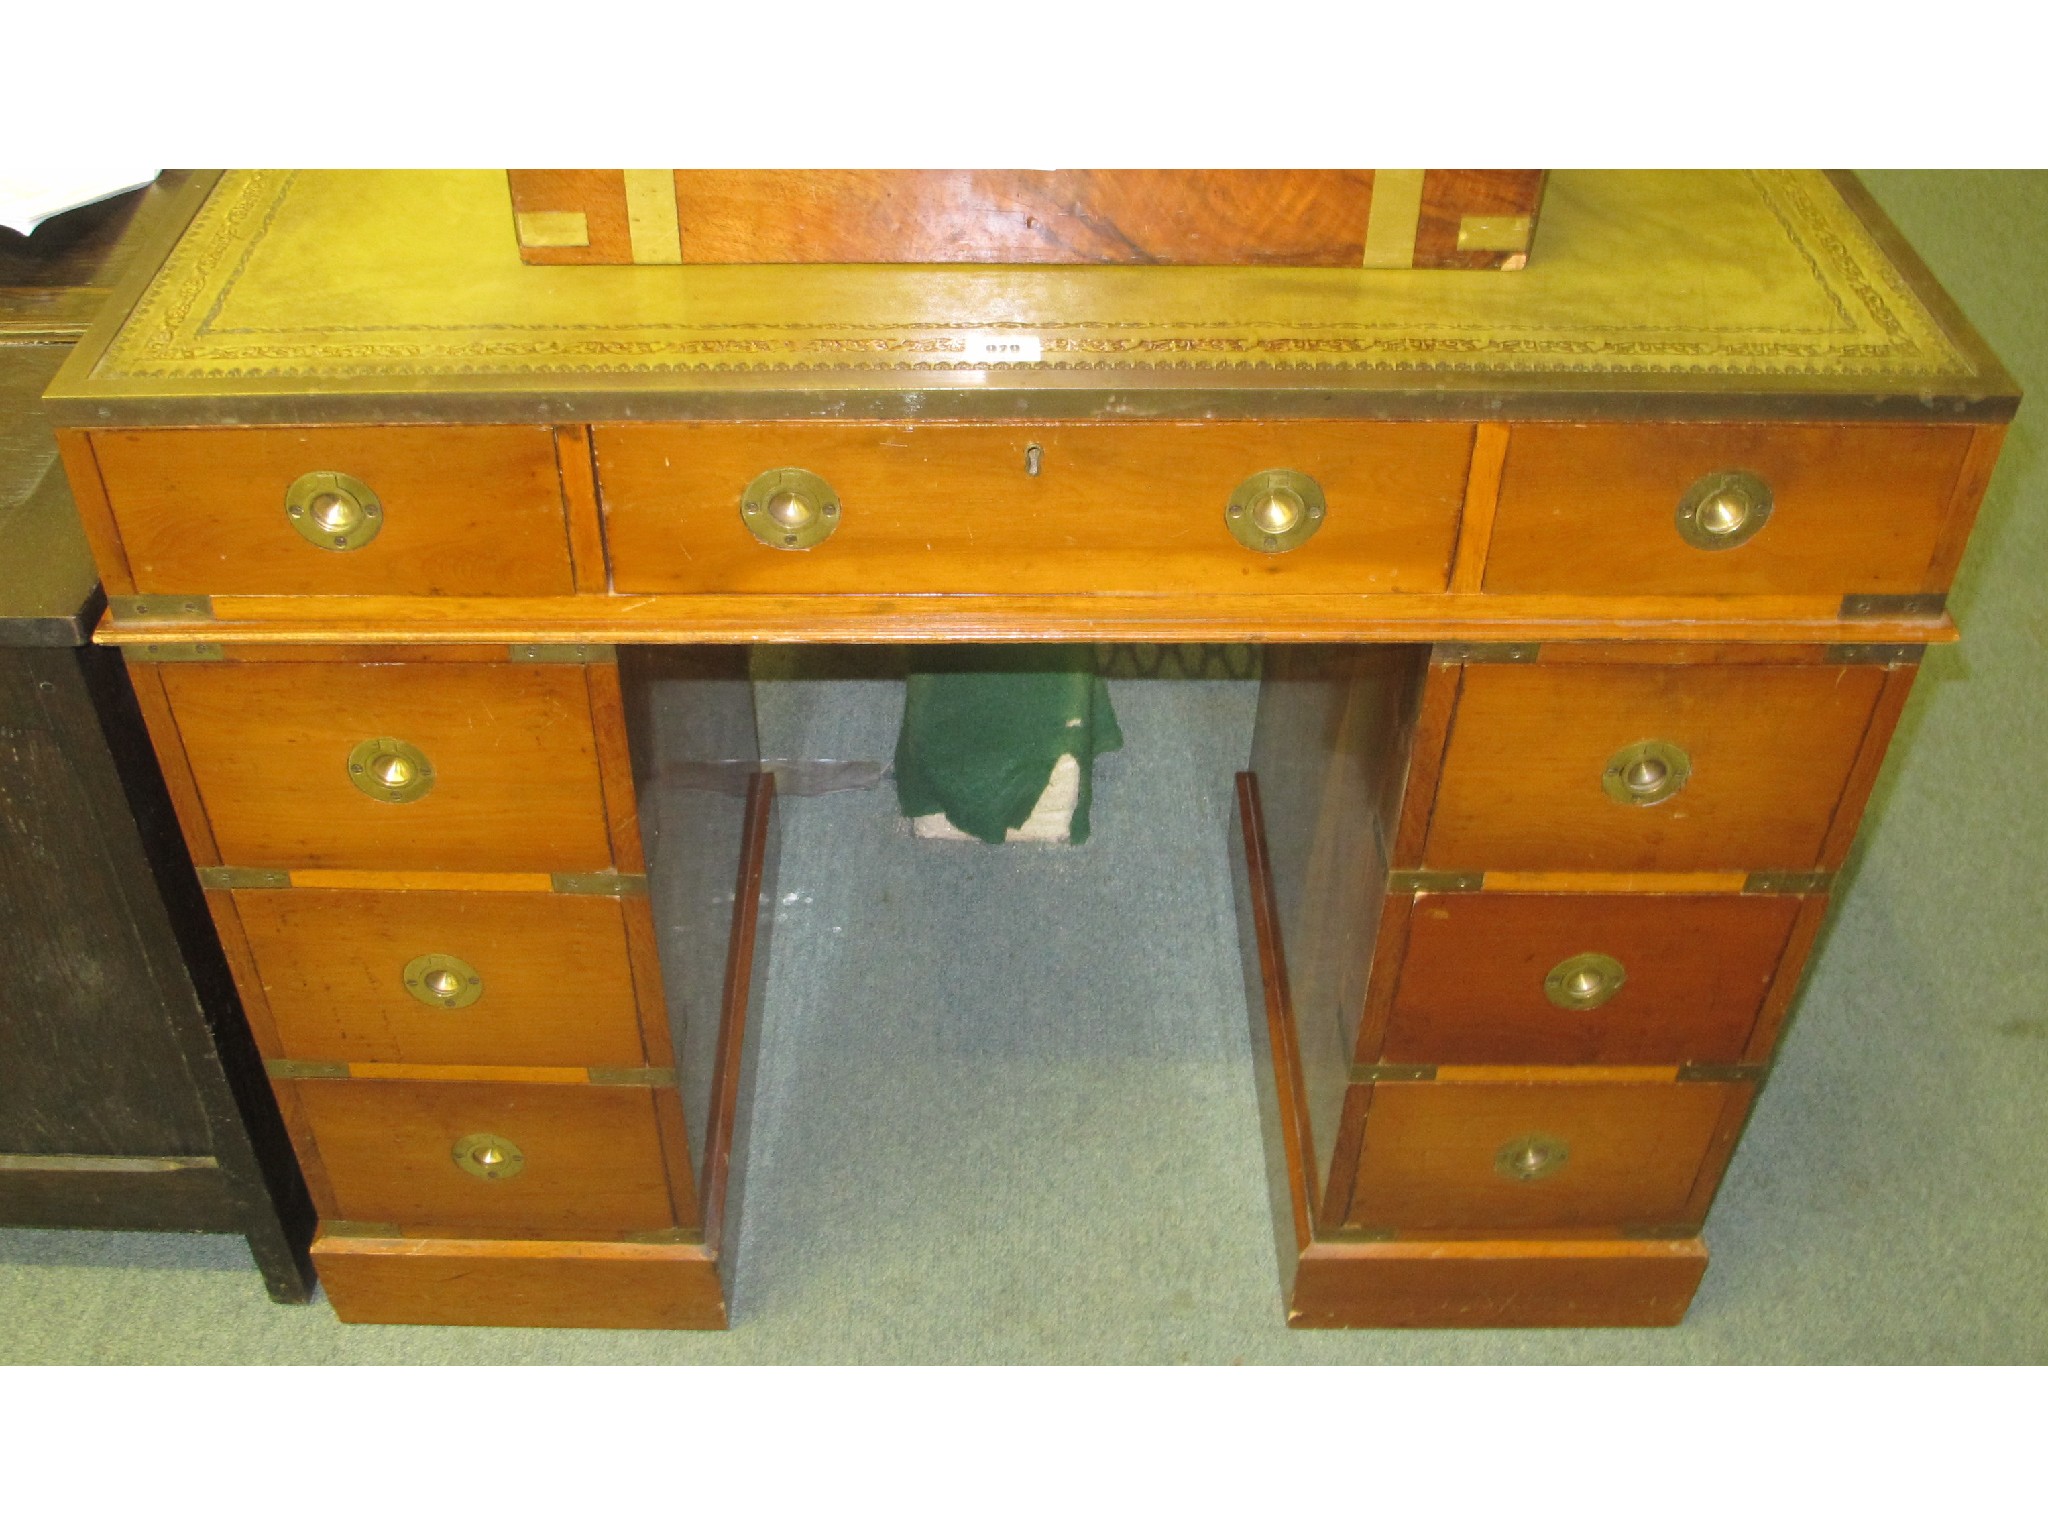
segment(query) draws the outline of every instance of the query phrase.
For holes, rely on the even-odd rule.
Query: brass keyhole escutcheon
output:
[[[380,737],[360,742],[349,754],[347,766],[350,781],[358,790],[374,799],[393,804],[403,804],[418,800],[434,786],[434,769],[424,753],[416,746],[396,738]]]
[[[451,1156],[456,1165],[465,1172],[482,1179],[499,1180],[515,1177],[523,1170],[524,1154],[516,1144],[500,1136],[486,1132],[466,1135],[455,1142],[451,1149]]]
[[[428,1006],[446,1009],[457,1009],[471,1006],[481,998],[483,986],[480,976],[473,967],[458,957],[438,952],[417,956],[406,965],[403,975],[406,990],[416,1000]]]
[[[383,510],[379,498],[363,481],[336,471],[315,471],[296,478],[286,492],[285,510],[292,527],[309,542],[324,550],[346,552],[361,548],[373,540],[382,528]]]
[[[1640,807],[1654,806],[1672,798],[1683,789],[1691,774],[1690,754],[1673,742],[1648,739],[1620,749],[1609,760],[1602,775],[1602,787],[1609,798],[1621,804]]]
[[[1737,547],[1760,533],[1774,508],[1771,488],[1759,477],[1746,471],[1716,471],[1693,482],[1679,502],[1675,515],[1677,531],[1687,543],[1702,550],[1717,551]]]
[[[1288,468],[1262,471],[1243,481],[1232,494],[1226,508],[1226,525],[1240,544],[1259,553],[1278,554],[1299,547],[1315,534],[1326,516],[1326,504],[1321,487],[1313,478]]]
[[[841,513],[840,498],[830,485],[820,477],[802,468],[786,467],[767,471],[753,479],[742,494],[740,507],[743,523],[759,541],[775,549],[800,550],[814,547],[830,537],[838,525]]]
[[[1598,1008],[1610,1000],[1622,987],[1626,979],[1626,968],[1612,956],[1597,952],[1586,952],[1566,958],[1551,969],[1544,983],[1545,995],[1552,1004],[1562,1009],[1584,1011]]]
[[[1560,1138],[1538,1134],[1511,1140],[1499,1148],[1495,1158],[1495,1171],[1502,1176],[1520,1182],[1528,1182],[1553,1176],[1563,1168],[1569,1157],[1569,1145]]]

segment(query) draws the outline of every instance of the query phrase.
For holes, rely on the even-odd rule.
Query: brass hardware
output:
[[[1434,1081],[1438,1070],[1434,1064],[1404,1064],[1377,1063],[1373,1064],[1353,1064],[1349,1070],[1349,1082],[1363,1084],[1383,1082],[1413,1082]]]
[[[1831,889],[1834,879],[1834,873],[1823,871],[1755,871],[1746,875],[1743,887],[1744,894],[1800,894],[1825,892]]]
[[[349,1066],[342,1062],[277,1059],[268,1059],[263,1063],[268,1078],[283,1080],[298,1079],[345,1079],[351,1076]]]
[[[374,799],[393,804],[409,803],[420,799],[433,787],[435,774],[431,764],[419,747],[395,738],[381,737],[360,742],[349,754],[347,763],[350,780],[359,790]]]
[[[1417,169],[1374,169],[1361,264],[1366,268],[1412,268],[1423,200],[1425,171]]]
[[[175,643],[149,642],[130,648],[138,660],[161,663],[196,662],[218,662],[224,659],[223,647],[217,642]]]
[[[1648,740],[1634,743],[1617,751],[1609,760],[1603,773],[1602,786],[1609,798],[1623,805],[1646,807],[1663,803],[1680,793],[1690,776],[1691,759],[1684,749],[1668,741]]]
[[[364,482],[338,471],[315,471],[297,477],[286,491],[285,506],[290,525],[308,542],[328,551],[354,551],[371,542],[382,528],[383,510],[379,499]]]
[[[539,211],[514,213],[519,244],[530,249],[588,247],[589,238],[587,214],[581,211]]]
[[[675,1087],[679,1081],[675,1068],[626,1067],[609,1067],[595,1066],[586,1069],[587,1081],[593,1085],[616,1086]]]
[[[508,647],[508,660],[515,663],[538,664],[593,664],[610,663],[616,661],[616,647],[610,644],[513,644]]]
[[[1043,451],[1041,445],[1034,443],[1027,445],[1025,456],[1025,471],[1028,477],[1038,477],[1041,473]]]
[[[1461,251],[1502,252],[1522,252],[1529,248],[1533,222],[1528,215],[1506,216],[1467,215],[1461,218],[1455,247]]]
[[[197,871],[203,888],[212,889],[288,889],[292,883],[287,870],[236,866],[199,867]]]
[[[320,1224],[321,1236],[338,1239],[395,1238],[402,1236],[397,1224],[323,1219]]]
[[[149,619],[157,622],[199,620],[210,620],[214,617],[210,595],[135,594],[108,596],[108,605],[117,620]]]
[[[515,1177],[523,1170],[524,1154],[516,1144],[491,1132],[469,1134],[456,1141],[451,1148],[451,1158],[465,1172],[482,1179],[499,1180]]]
[[[1713,1064],[1709,1063],[1684,1063],[1677,1069],[1675,1080],[1681,1082],[1752,1082],[1764,1080],[1768,1072],[1767,1064],[1755,1063]]]
[[[1769,519],[1773,509],[1773,496],[1766,482],[1747,471],[1719,471],[1702,476],[1691,485],[1679,501],[1675,515],[1677,531],[1687,543],[1702,550],[1717,551],[1737,547],[1755,537]]]
[[[1474,663],[1494,664],[1511,663],[1534,663],[1539,658],[1540,644],[1531,642],[1440,642],[1433,646],[1430,658],[1431,665]]]
[[[1824,659],[1828,664],[1843,665],[1874,665],[1893,666],[1915,664],[1921,660],[1926,648],[1924,644],[1836,644],[1827,646],[1824,651]]]
[[[1242,482],[1232,494],[1226,510],[1226,523],[1233,536],[1244,546],[1260,553],[1283,553],[1298,547],[1314,535],[1327,513],[1322,487],[1311,477],[1290,469],[1274,469],[1256,473]]]
[[[408,962],[403,971],[404,987],[415,1000],[428,1006],[452,1010],[468,1007],[480,999],[483,989],[481,978],[468,963],[452,955],[437,952],[420,955]]]
[[[749,483],[741,497],[741,514],[744,524],[759,541],[774,548],[796,550],[812,548],[831,536],[837,527],[841,511],[838,495],[824,479],[802,468],[786,467],[766,471]]]
[[[1538,1134],[1517,1139],[1500,1146],[1495,1158],[1495,1171],[1503,1177],[1525,1182],[1550,1177],[1562,1169],[1569,1157],[1568,1143],[1554,1137]]]
[[[1912,617],[1939,618],[1946,609],[1946,593],[1921,593],[1917,594],[1848,594],[1842,598],[1838,617],[1845,619],[1857,618]]]
[[[1388,873],[1388,890],[1393,893],[1431,893],[1477,891],[1483,887],[1484,873],[1479,871],[1395,870]]]
[[[550,875],[551,890],[559,894],[621,896],[645,894],[648,886],[645,874],[623,874],[613,871],[592,872],[558,872]]]
[[[1585,952],[1560,961],[1547,975],[1544,984],[1545,995],[1554,1006],[1571,1011],[1588,1011],[1604,1005],[1621,989],[1626,979],[1626,968],[1614,957],[1598,952]]]

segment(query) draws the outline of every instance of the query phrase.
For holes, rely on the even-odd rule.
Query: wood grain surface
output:
[[[1470,425],[1417,423],[879,423],[751,422],[597,426],[594,432],[614,584],[619,592],[1015,593],[1208,591],[1255,594],[1442,592],[1446,583],[1473,435]],[[1324,524],[1305,545],[1275,556],[1251,552],[1232,538],[1224,518],[1232,493],[1250,474],[1285,466],[1318,481],[1329,506]],[[833,535],[811,550],[784,551],[758,543],[739,518],[742,491],[763,470],[801,466],[824,478],[839,495],[844,512]],[[1040,473],[1027,475],[1027,448],[1041,448]]]
[[[1693,1238],[1655,1241],[1433,1241],[1316,1244],[1301,1256],[1288,1317],[1290,1326],[1301,1328],[1673,1327],[1683,1319],[1708,1264],[1705,1244]]]

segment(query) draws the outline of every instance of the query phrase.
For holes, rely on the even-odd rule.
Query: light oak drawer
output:
[[[324,1218],[503,1236],[617,1235],[674,1228],[676,1221],[653,1088],[482,1082],[346,1081],[303,1080],[291,1085],[313,1139],[336,1205]]]
[[[1745,425],[1538,425],[1512,429],[1483,584],[1490,593],[1701,595],[1912,593],[1946,589],[1936,561],[1952,516],[1970,517],[1975,509],[1949,506],[1973,432],[1968,427]],[[1702,477],[1731,471],[1753,475],[1769,489],[1770,512],[1745,539],[1719,548],[1698,548],[1680,532],[1679,504]]]
[[[92,445],[129,563],[140,591],[157,593],[526,596],[569,594],[574,587],[563,498],[550,429],[524,426],[384,426],[94,432]],[[337,539],[358,540],[366,524],[338,535],[324,531],[303,496],[295,520],[287,494],[300,478],[320,471],[345,475],[369,488],[376,508],[374,536],[352,548],[336,547]]]
[[[1697,1222],[1708,1191],[1700,1188],[1710,1155],[1733,1140],[1751,1085],[1719,1083],[1429,1083],[1383,1083],[1355,1093],[1350,1113],[1364,1112],[1363,1142],[1349,1209],[1350,1226],[1393,1231],[1497,1231],[1687,1225]]]
[[[1414,899],[1381,1056],[1388,1062],[1565,1064],[1731,1062],[1740,1060],[1776,977],[1804,897],[1776,895],[1631,895],[1477,892],[1424,894]]]
[[[1465,488],[1473,429],[1457,423],[791,423],[615,425],[593,431],[614,585],[619,592],[1438,592],[1444,589]],[[1235,540],[1225,521],[1232,493],[1249,476],[1279,467],[1300,471],[1319,483],[1328,513],[1308,542],[1281,554],[1256,553]],[[841,508],[833,532],[813,548],[790,550],[765,546],[742,523],[742,495],[756,476],[783,466],[806,469],[830,484]]]
[[[555,872],[613,867],[586,683],[582,667],[477,663],[232,662],[165,666],[160,672],[223,864],[265,867]],[[379,743],[395,741],[417,750],[431,771],[430,785],[420,797],[396,804],[363,791],[378,771]]]
[[[637,1066],[645,1061],[620,898],[521,892],[239,890],[233,897],[286,1057],[308,1061],[556,1066]]]
[[[1815,868],[1887,674],[1881,666],[1741,664],[1653,665],[1541,664],[1467,666],[1461,684],[1422,861],[1429,868],[1537,871],[1767,870]],[[1645,786],[1651,795],[1678,788],[1647,804],[1615,798],[1611,774],[1627,775],[1630,752],[1639,747],[1668,773]]]

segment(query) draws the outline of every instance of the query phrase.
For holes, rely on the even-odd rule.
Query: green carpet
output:
[[[238,1239],[0,1230],[0,1361],[361,1362],[1870,1362],[2048,1361],[2048,1167],[2037,1133],[2048,1092],[2048,953],[2042,879],[2048,815],[2030,773],[2048,754],[2039,679],[2048,669],[2048,484],[2032,400],[2012,431],[1954,600],[1967,644],[1930,654],[1772,1081],[1706,1228],[1715,1258],[1688,1322],[1674,1331],[1290,1333],[1281,1322],[1223,842],[1231,774],[1246,759],[1256,683],[1110,678],[1129,745],[1097,767],[1094,838],[1078,850],[919,843],[904,834],[887,789],[785,801],[783,892],[768,997],[734,1329],[723,1335],[342,1327],[327,1308],[270,1305]],[[2026,388],[2048,394],[2041,251],[2048,243],[2048,174],[1882,173],[1868,184]],[[903,694],[885,675],[818,681],[784,654],[761,665],[764,750],[775,757],[889,757]]]

